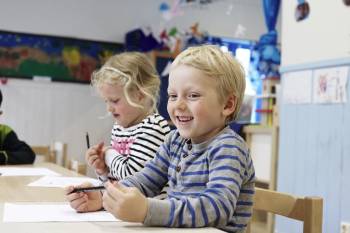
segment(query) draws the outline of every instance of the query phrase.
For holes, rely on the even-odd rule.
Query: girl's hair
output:
[[[186,65],[197,69],[216,80],[217,92],[219,96],[219,101],[227,101],[228,96],[232,94],[235,98],[236,104],[234,112],[226,119],[227,123],[236,119],[240,109],[244,95],[245,87],[245,75],[244,70],[240,63],[229,53],[221,51],[217,46],[211,45],[201,45],[203,46],[192,47],[188,48],[177,56],[172,65],[172,69],[179,65]]]
[[[98,88],[102,84],[119,85],[123,85],[124,95],[131,106],[142,108],[150,108],[153,112],[157,112],[157,104],[159,97],[160,79],[157,72],[149,59],[145,54],[137,52],[124,52],[110,57],[102,67],[92,73],[91,82],[92,85]],[[146,102],[141,105],[133,100],[131,96],[135,91],[139,91],[146,96]]]

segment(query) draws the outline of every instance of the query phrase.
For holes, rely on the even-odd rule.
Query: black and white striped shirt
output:
[[[111,142],[111,148],[106,151],[105,161],[110,171],[110,175],[119,180],[129,176],[142,169],[145,163],[154,157],[158,150],[160,145],[162,144],[166,136],[170,131],[168,123],[163,117],[158,114],[153,114],[144,119],[141,123],[128,128],[124,128],[116,123],[112,129]]]

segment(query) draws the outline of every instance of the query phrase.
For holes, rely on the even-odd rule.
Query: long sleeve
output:
[[[0,164],[30,164],[34,162],[35,158],[35,154],[29,146],[23,141],[19,140],[15,132],[11,130],[7,130],[6,134],[2,134],[2,141],[0,151]],[[11,129],[8,126],[7,129]]]
[[[192,150],[188,149],[185,140],[180,140],[178,133],[171,134],[171,139],[164,144],[155,158],[145,165],[145,169],[131,177],[125,179],[122,183],[127,186],[135,186],[147,196],[152,197],[156,194],[168,179],[170,188],[167,200],[160,200],[148,198],[149,208],[144,224],[155,226],[184,227],[193,227],[214,226],[230,232],[243,232],[251,216],[255,176],[253,164],[243,139],[226,128],[223,133],[210,142],[200,145],[194,145]]]
[[[118,179],[122,179],[131,175],[140,170],[144,167],[145,163],[154,157],[160,146],[163,142],[170,129],[166,120],[158,114],[155,114],[143,120],[143,122],[129,129],[122,129],[117,126],[113,128],[111,144],[112,148],[106,151],[106,164],[109,168],[112,176]]]

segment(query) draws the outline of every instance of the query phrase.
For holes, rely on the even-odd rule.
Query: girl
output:
[[[88,164],[94,168],[101,181],[106,181],[108,176],[112,177],[119,180],[131,175],[143,168],[145,163],[154,157],[159,147],[170,130],[167,121],[157,113],[156,107],[157,103],[160,84],[160,80],[155,69],[148,58],[144,54],[136,52],[126,52],[111,57],[100,69],[92,74],[92,85],[96,88],[106,104],[107,110],[115,119],[115,123],[112,130],[110,147],[104,147],[103,143],[91,147],[87,151],[85,156]]]

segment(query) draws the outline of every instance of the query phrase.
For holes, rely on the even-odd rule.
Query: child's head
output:
[[[118,122],[124,127],[132,125],[133,120],[139,120],[149,114],[157,111],[157,106],[160,84],[160,80],[156,71],[151,62],[146,55],[138,52],[126,52],[111,57],[107,61],[101,68],[93,73],[91,81],[93,86],[97,88],[101,95],[106,100],[108,111],[112,113]],[[120,121],[123,115],[124,120],[129,121],[124,123]],[[135,115],[136,119],[130,119]]]
[[[188,48],[177,56],[172,65],[169,78],[169,86],[168,91],[169,95],[168,106],[168,110],[172,120],[184,137],[191,138],[195,137],[200,141],[214,135],[228,123],[236,118],[240,108],[244,94],[245,86],[245,80],[244,71],[241,65],[228,53],[222,52],[218,47],[210,45]]]

